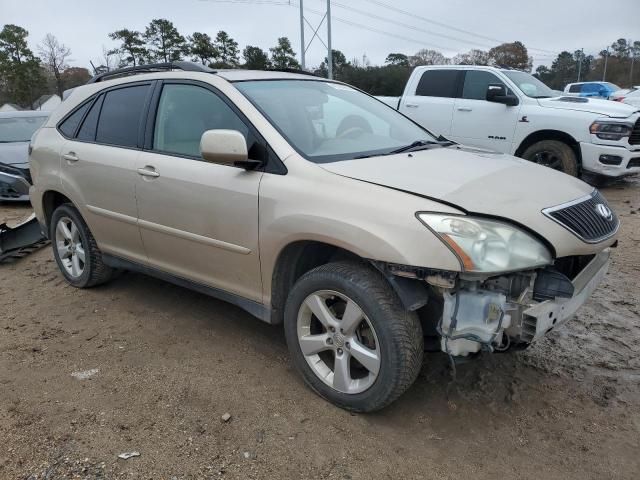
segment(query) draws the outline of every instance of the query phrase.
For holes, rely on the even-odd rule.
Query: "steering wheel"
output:
[[[365,128],[358,126],[354,126],[347,128],[337,134],[335,138],[352,138],[350,139],[356,138],[367,132]]]

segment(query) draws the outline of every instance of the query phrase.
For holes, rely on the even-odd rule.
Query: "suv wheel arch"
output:
[[[74,204],[68,197],[61,193],[57,191],[53,190],[48,190],[43,194],[42,199],[42,205],[46,227],[46,231],[49,231],[51,219],[54,211],[61,205],[67,203]]]
[[[397,277],[387,273],[381,268],[381,263],[364,258],[350,251],[334,245],[317,241],[296,241],[285,246],[279,253],[272,273],[271,294],[271,324],[281,324],[284,320],[284,310],[288,295],[298,279],[308,272],[318,267],[332,262],[349,261],[364,264],[370,264],[382,273],[388,283],[396,293],[406,310],[415,310],[417,305],[425,305],[428,294],[426,286],[416,280]]]

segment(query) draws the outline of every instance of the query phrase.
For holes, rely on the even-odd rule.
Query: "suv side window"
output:
[[[140,124],[147,95],[150,85],[137,85],[108,91],[105,95],[100,114],[96,134],[96,142],[125,147],[137,147]]]
[[[228,129],[240,131],[247,139],[247,143],[250,147],[252,143],[249,139],[249,129],[236,113],[217,95],[209,90],[200,86],[183,84],[167,84],[163,87],[157,110],[153,139],[153,150],[193,157],[200,157],[200,141],[203,133],[208,130],[215,129]]]
[[[441,97],[456,98],[457,83],[459,72],[458,70],[439,70],[428,70],[423,73],[416,89],[416,96],[422,96]]]
[[[91,104],[91,101],[85,103],[78,108],[61,123],[58,128],[65,136],[70,138],[73,137],[79,125],[83,118],[85,113]]]
[[[579,93],[581,92],[582,84],[574,84],[569,87],[569,93]]]
[[[79,140],[90,141],[95,142],[98,120],[104,96],[102,95],[94,102],[79,130],[76,138]]]
[[[481,100],[486,100],[486,95],[489,84],[499,84],[504,85],[504,83],[494,74],[490,72],[477,70],[466,70],[462,94],[462,98],[466,99]]]

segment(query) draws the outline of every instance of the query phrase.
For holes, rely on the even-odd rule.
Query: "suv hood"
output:
[[[0,164],[10,165],[21,168],[28,168],[28,148],[29,142],[13,142],[11,143],[0,143]]]
[[[541,99],[537,99],[541,107],[568,110],[586,112],[602,115],[614,118],[627,118],[639,110],[635,107],[622,103],[608,100],[583,97],[575,97],[566,96],[557,98]]]
[[[541,213],[542,209],[571,201],[590,194],[594,188],[571,176],[512,156],[458,146],[391,155],[321,164],[321,168],[336,174],[416,194],[457,207],[467,212],[505,218],[528,227],[544,237],[547,230],[558,227]]]

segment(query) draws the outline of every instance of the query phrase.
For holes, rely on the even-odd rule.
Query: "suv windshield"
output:
[[[236,82],[235,86],[264,114],[273,125],[301,155],[314,162],[321,163],[378,155],[383,155],[438,142],[431,134],[385,104],[351,87],[341,84],[319,80],[261,80]]]
[[[558,96],[553,90],[531,74],[519,71],[511,70],[503,70],[502,72],[511,80],[515,83],[519,90],[527,96],[533,98],[549,98]]]
[[[0,143],[23,142],[29,142],[32,136],[44,123],[48,117],[45,116],[26,116],[22,117],[8,117],[0,118]]]

